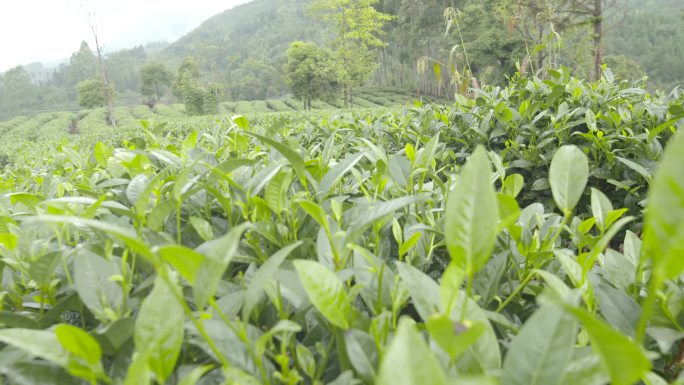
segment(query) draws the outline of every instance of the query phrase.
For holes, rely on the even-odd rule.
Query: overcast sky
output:
[[[17,65],[38,62],[48,63],[67,58],[78,49],[82,40],[86,40],[92,49],[95,49],[94,39],[88,23],[89,17],[93,10],[96,16],[99,38],[106,51],[110,51],[160,40],[172,41],[195,28],[204,20],[227,9],[251,0],[63,0],[2,0],[0,4],[0,71],[4,71]]]

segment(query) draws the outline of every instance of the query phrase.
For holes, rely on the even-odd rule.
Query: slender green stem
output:
[[[178,292],[176,285],[172,282],[165,269],[158,269],[158,274],[164,281],[168,285],[177,301],[181,304],[186,315],[191,321],[210,348],[224,367],[231,367],[229,362],[217,347],[213,340],[208,335],[201,321],[195,318],[191,309],[183,297],[182,293]]]
[[[210,298],[209,303],[212,308],[216,311],[219,316],[224,322],[229,329],[244,343],[257,366],[262,377],[266,384],[270,385],[271,383],[261,357],[256,354],[250,340],[248,339],[246,335],[235,328],[232,321],[228,318],[218,306],[213,298]]]
[[[179,201],[176,207],[176,232],[177,244],[181,246],[181,204]]]
[[[464,298],[461,314],[460,318],[460,322],[466,321],[465,320],[467,314],[468,306],[468,302],[470,298],[472,295],[472,285],[474,274],[469,274],[469,276],[466,283],[466,294]]]
[[[496,311],[496,312],[500,312],[515,298],[521,293],[534,276],[534,274],[528,274],[526,277],[516,289],[515,291],[508,296],[505,301],[500,304]]]
[[[637,325],[636,334],[636,340],[638,343],[642,343],[645,337],[647,325],[649,320],[653,314],[654,308],[657,298],[657,293],[663,281],[662,275],[658,270],[654,270],[649,283],[648,290],[648,294],[642,305],[642,313]]]

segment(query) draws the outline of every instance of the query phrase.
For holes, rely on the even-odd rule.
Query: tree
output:
[[[203,100],[203,114],[215,114],[219,112],[219,108],[221,99],[222,88],[220,84],[214,83],[209,83],[204,91]]]
[[[646,72],[643,69],[637,62],[622,55],[607,55],[603,57],[604,63],[610,68],[617,77],[626,80],[637,80],[643,78]]]
[[[66,69],[66,82],[68,86],[73,86],[82,81],[91,78],[97,74],[97,60],[86,41],[82,41],[78,52],[73,53],[69,61],[69,65]]]
[[[79,105],[85,108],[90,108],[101,107],[107,104],[109,99],[107,95],[113,95],[113,90],[108,89],[102,78],[92,78],[91,79],[87,79],[78,83],[77,88]]]
[[[206,89],[200,86],[198,82],[200,74],[197,64],[193,58],[187,57],[178,68],[176,77],[173,87],[173,92],[175,96],[182,100],[185,105],[187,114],[192,115],[199,115],[213,113],[217,113],[220,102],[220,95],[221,93],[220,86],[213,84],[208,85]]]
[[[140,71],[141,80],[140,91],[143,96],[147,97],[147,105],[153,107],[160,99],[163,93],[165,87],[170,87],[173,80],[173,76],[171,72],[167,70],[165,66],[160,62],[151,62],[143,66]]]
[[[14,116],[21,114],[28,113],[31,109],[36,107],[38,87],[31,82],[30,76],[22,66],[17,66],[7,71],[0,79],[0,88],[2,91],[0,94],[0,117],[4,118]]]
[[[352,102],[352,89],[366,83],[372,76],[377,67],[377,57],[376,50],[386,44],[380,38],[383,26],[393,18],[389,15],[379,12],[374,7],[378,0],[315,0],[310,9],[313,15],[329,23],[334,31],[335,36],[333,43],[340,72],[340,81],[343,87],[345,104],[349,106]]]
[[[287,62],[284,67],[284,76],[287,84],[296,98],[303,101],[305,110],[311,109],[311,100],[329,98],[336,93],[339,88],[339,75],[331,53],[310,42],[296,41],[291,43],[287,53]]]
[[[196,61],[191,57],[186,57],[177,69],[176,76],[173,86],[173,94],[179,99],[183,100],[189,89],[197,86],[200,75],[199,69]]]

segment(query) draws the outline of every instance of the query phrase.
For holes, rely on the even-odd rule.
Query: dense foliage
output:
[[[142,128],[130,127],[118,147],[99,140],[16,162],[2,171],[0,225],[1,291],[0,372],[9,383],[235,384],[320,383],[349,384],[635,384],[662,384],[679,378],[681,346],[682,254],[684,209],[684,137],[676,134],[684,116],[681,94],[658,95],[612,82],[609,70],[599,83],[588,83],[551,70],[547,80],[515,78],[507,88],[488,89],[450,106],[433,105],[322,115],[266,115],[250,120],[240,115],[213,123],[172,126],[143,121]]]

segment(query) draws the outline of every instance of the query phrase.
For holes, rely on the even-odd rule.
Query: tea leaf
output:
[[[377,381],[378,385],[394,385],[398,384],[415,385],[425,384],[438,385],[448,385],[447,377],[439,362],[417,330],[414,323],[406,317],[399,320],[398,328],[385,353],[379,369]]]
[[[585,189],[588,180],[589,172],[589,167],[587,158],[581,150],[575,146],[569,145],[564,145],[557,151],[552,160],[549,172],[549,181],[554,199],[558,208],[565,214],[571,212],[575,207],[579,201]]]
[[[136,320],[134,338],[137,351],[144,356],[149,367],[156,376],[157,382],[164,383],[174,369],[183,344],[185,315],[183,309],[173,293],[175,291],[180,292],[179,288],[173,283],[157,277],[152,291],[142,303],[139,314]],[[169,283],[175,286],[169,288]]]
[[[210,297],[214,295],[217,289],[218,284],[233,258],[238,248],[243,232],[252,225],[248,223],[244,223],[231,229],[228,234],[218,239],[206,243],[198,247],[196,251],[206,256],[201,263],[195,275],[195,280],[199,280],[203,283],[194,287],[194,293],[195,303],[198,308],[203,309]]]
[[[645,375],[651,367],[651,363],[646,357],[640,347],[632,341],[582,309],[566,306],[565,309],[573,315],[580,321],[587,332],[591,341],[592,348],[599,356],[611,379],[611,384],[618,385],[632,385]]]
[[[478,147],[463,168],[454,188],[449,194],[446,206],[445,219],[445,237],[447,248],[452,259],[456,264],[465,270],[468,277],[472,277],[486,262],[491,255],[497,233],[498,209],[496,194],[491,183],[492,170],[486,152],[482,147]]]
[[[293,250],[302,245],[302,241],[298,241],[284,247],[271,256],[259,269],[254,275],[248,286],[245,296],[245,302],[242,311],[242,316],[244,320],[249,320],[252,310],[259,300],[263,290],[268,283],[272,276],[282,263]]]
[[[332,324],[343,329],[348,329],[351,321],[351,308],[349,300],[343,284],[337,276],[331,271],[318,262],[305,260],[297,260],[293,262],[302,284],[311,302],[318,311]]]
[[[576,326],[574,319],[557,306],[551,305],[546,305],[536,312],[527,320],[518,334],[512,341],[504,363],[502,375],[502,385],[555,385],[560,383],[572,353],[572,349],[575,342]]]
[[[649,256],[653,259],[654,267],[665,278],[675,278],[684,270],[684,245],[684,166],[684,135],[677,134],[666,150],[661,163],[657,169],[653,184],[648,195],[648,209],[644,221],[644,246]]]

